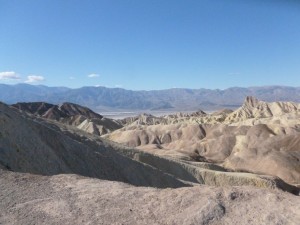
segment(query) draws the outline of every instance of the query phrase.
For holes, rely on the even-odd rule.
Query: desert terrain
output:
[[[71,103],[56,105],[43,102],[8,104],[0,103],[0,224],[300,224],[300,198],[299,194],[300,178],[300,104],[291,102],[265,102],[252,97],[247,97],[241,107],[235,110],[226,109],[208,114],[201,110],[191,113],[180,113],[164,116],[155,116],[148,114],[117,120],[106,118],[85,107]]]
[[[300,225],[300,28],[300,0],[267,0],[263,1],[213,0],[176,0],[100,0],[78,1],[65,0],[23,1],[0,0],[0,225]]]

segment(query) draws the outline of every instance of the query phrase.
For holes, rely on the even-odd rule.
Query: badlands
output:
[[[12,105],[0,104],[0,224],[299,224],[300,218],[300,104],[288,102],[277,102],[269,103],[257,100],[253,97],[247,97],[243,105],[235,111],[224,110],[210,114],[200,111],[188,114],[184,113],[158,117],[147,114],[121,120],[108,119],[84,107],[70,103],[55,105],[41,102],[35,103],[20,103]]]

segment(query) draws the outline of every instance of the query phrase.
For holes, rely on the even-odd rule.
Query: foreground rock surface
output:
[[[42,176],[0,171],[0,224],[121,224],[205,224],[237,224],[241,225],[262,224],[299,224],[300,218],[300,198],[283,192],[249,187],[230,187],[220,188],[204,186],[173,189],[160,189],[141,187],[136,187],[122,183],[82,177],[75,175]]]

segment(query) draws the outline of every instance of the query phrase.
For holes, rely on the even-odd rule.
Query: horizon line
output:
[[[51,88],[64,88],[73,90],[77,89],[86,88],[98,88],[115,89],[119,89],[131,91],[155,91],[174,90],[199,90],[203,89],[208,90],[218,90],[222,91],[230,89],[239,88],[243,88],[247,89],[254,88],[266,88],[277,87],[296,88],[300,88],[299,86],[280,85],[276,84],[272,85],[267,85],[247,86],[235,86],[224,88],[208,88],[202,87],[196,88],[180,87],[176,87],[161,89],[152,89],[148,90],[142,89],[127,89],[122,87],[118,87],[98,86],[100,85],[94,86],[84,86],[72,88],[73,87],[61,86],[50,86],[42,84],[32,84],[24,83],[10,84],[0,83],[0,85],[11,86],[16,86],[20,85],[27,86],[39,86]]]

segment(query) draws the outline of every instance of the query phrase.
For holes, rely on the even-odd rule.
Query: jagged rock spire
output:
[[[244,106],[252,107],[256,107],[258,105],[259,101],[258,99],[252,96],[247,96],[244,102]]]

